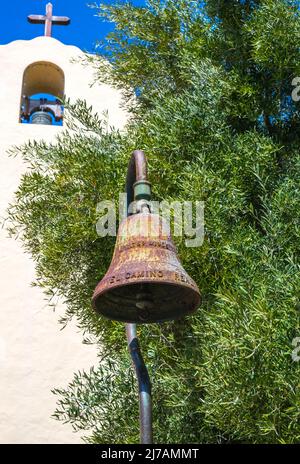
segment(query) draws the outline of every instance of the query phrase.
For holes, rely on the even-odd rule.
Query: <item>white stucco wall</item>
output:
[[[5,229],[0,228],[0,430],[0,443],[81,443],[80,435],[73,433],[71,426],[61,424],[50,417],[55,408],[56,400],[50,389],[56,387],[64,387],[72,378],[74,372],[80,369],[88,368],[97,362],[94,347],[83,345],[81,335],[74,324],[61,331],[58,321],[62,307],[55,314],[48,306],[40,289],[29,286],[34,279],[34,265],[28,256],[23,253],[20,243],[8,237]],[[7,206],[11,202],[24,168],[20,159],[7,156],[7,149],[13,144],[18,145],[29,139],[43,139],[51,141],[62,128],[54,126],[23,124],[18,123],[23,72],[28,65],[37,61],[49,61],[61,67],[65,74],[65,94],[72,100],[84,97],[100,114],[107,109],[111,125],[122,128],[126,120],[126,115],[120,108],[120,93],[106,85],[88,86],[92,81],[92,70],[71,62],[72,58],[79,56],[83,53],[76,47],[65,45],[53,38],[39,37],[30,41],[16,41],[0,47],[0,217],[5,217]]]

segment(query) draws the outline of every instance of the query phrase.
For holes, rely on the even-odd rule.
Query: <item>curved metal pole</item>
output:
[[[138,381],[139,391],[140,424],[140,444],[152,444],[152,409],[151,386],[149,375],[141,353],[136,331],[136,324],[126,324],[126,332],[129,351],[134,365]]]
[[[129,351],[135,368],[139,389],[140,424],[140,440],[141,444],[152,444],[152,409],[151,386],[149,375],[141,353],[136,331],[136,324],[128,324],[126,326],[126,334]],[[145,155],[143,151],[137,150],[133,152],[128,168],[126,182],[127,204],[126,213],[128,216],[128,207],[136,198],[136,192],[134,192],[134,187],[139,184],[151,186],[150,185],[147,180],[147,163]],[[149,195],[150,187],[147,194]]]

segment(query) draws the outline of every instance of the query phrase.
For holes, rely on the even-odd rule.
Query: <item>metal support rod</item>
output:
[[[126,324],[126,332],[129,351],[134,365],[138,382],[139,394],[140,422],[140,440],[141,444],[152,444],[152,408],[151,385],[149,375],[141,353],[136,331],[136,324]],[[145,155],[143,151],[137,150],[133,152],[128,168],[126,182],[127,204],[126,213],[128,216],[128,207],[136,198],[136,194],[134,189],[137,184],[147,187],[145,195],[150,195],[150,185],[147,180],[147,163]]]
[[[136,333],[136,324],[126,324],[126,332],[129,351],[135,368],[138,382],[139,392],[140,423],[140,444],[152,444],[152,409],[151,386],[149,375],[141,353],[139,344]]]

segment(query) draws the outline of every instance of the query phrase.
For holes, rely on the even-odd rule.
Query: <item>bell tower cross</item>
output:
[[[44,15],[29,15],[28,17],[28,21],[32,24],[45,24],[45,30],[44,35],[48,37],[52,37],[52,25],[65,25],[65,26],[70,24],[70,18],[63,16],[53,16],[53,6],[50,2],[46,6],[46,14]]]

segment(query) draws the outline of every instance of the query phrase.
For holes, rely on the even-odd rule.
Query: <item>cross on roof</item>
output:
[[[28,17],[28,21],[33,24],[44,24],[45,22],[45,30],[44,35],[50,37],[52,36],[52,25],[69,25],[70,23],[70,18],[62,16],[53,16],[53,6],[50,2],[46,6],[46,15],[29,15]]]

